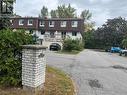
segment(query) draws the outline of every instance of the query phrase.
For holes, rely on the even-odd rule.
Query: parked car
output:
[[[52,43],[49,48],[51,50],[56,51],[61,50],[61,46],[57,43]]]
[[[120,56],[124,55],[127,56],[127,50],[124,49],[120,51],[119,54]]]
[[[111,47],[111,53],[119,53],[122,49],[119,47]]]

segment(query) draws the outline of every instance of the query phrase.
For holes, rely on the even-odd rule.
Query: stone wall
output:
[[[22,84],[24,89],[27,90],[28,88],[28,90],[32,88],[35,91],[36,88],[42,88],[45,81],[45,74],[46,64],[45,55],[46,47],[45,47],[38,45],[28,45],[24,46],[21,47],[23,47],[22,52]]]

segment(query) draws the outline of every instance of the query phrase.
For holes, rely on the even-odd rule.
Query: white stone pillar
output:
[[[30,94],[31,95],[36,95],[37,92],[41,90],[42,90],[43,86],[44,86],[45,78],[46,63],[45,56],[46,47],[39,45],[26,45],[22,46],[22,81],[23,89],[29,92]]]

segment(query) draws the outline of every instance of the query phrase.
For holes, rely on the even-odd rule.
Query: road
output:
[[[47,63],[48,65],[56,67],[64,71],[70,75],[75,82],[75,83],[77,87],[77,94],[80,95],[127,95],[127,58],[118,56],[119,55],[108,53],[91,50],[85,50],[80,53],[81,54],[75,55],[57,54],[49,52],[47,54]]]

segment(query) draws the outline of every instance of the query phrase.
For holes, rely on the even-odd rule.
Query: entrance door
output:
[[[55,38],[55,32],[51,31],[50,33],[50,37],[53,38]]]
[[[66,37],[66,32],[62,32],[61,35],[62,33],[62,39],[65,39]]]

